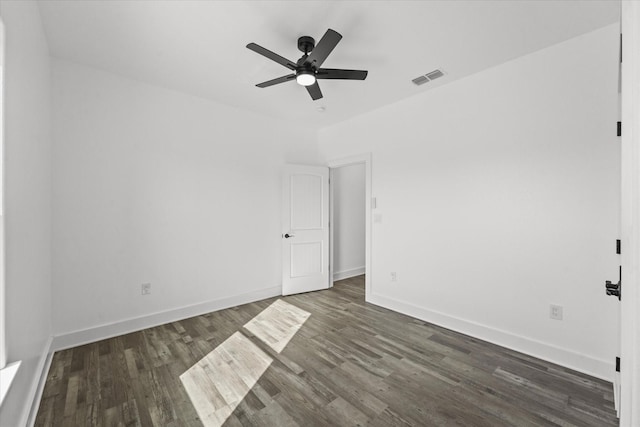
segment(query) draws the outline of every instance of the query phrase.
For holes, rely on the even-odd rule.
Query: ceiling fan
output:
[[[292,70],[294,73],[263,82],[255,86],[263,88],[294,80],[299,84],[305,87],[313,100],[317,100],[323,97],[317,80],[322,79],[365,80],[369,71],[324,68],[320,68],[342,37],[338,32],[328,29],[317,45],[311,36],[303,36],[298,39],[298,49],[303,52],[303,56],[296,62],[291,61],[265,48],[254,43],[248,43],[247,48]]]

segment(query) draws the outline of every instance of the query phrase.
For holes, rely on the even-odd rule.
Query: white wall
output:
[[[50,88],[50,67],[49,54],[36,3],[29,1],[1,1],[0,12],[6,32],[5,71],[5,133],[4,148],[5,174],[4,178],[5,236],[6,333],[8,363],[22,359],[22,366],[0,410],[0,425],[10,427],[24,425],[43,361],[48,349],[51,315],[51,225]]]
[[[615,355],[618,301],[604,295],[604,280],[617,280],[618,257],[613,253],[619,227],[620,141],[615,135],[617,91],[618,25],[612,25],[433,90],[416,89],[419,95],[320,131],[320,151],[327,160],[368,152],[372,152],[373,194],[379,207],[374,211],[371,301],[433,322],[607,378],[614,376],[611,364]],[[549,319],[549,304],[564,306],[564,321]],[[390,271],[397,272],[398,282],[390,282]]]
[[[208,101],[56,59],[53,64],[54,181],[53,189],[54,333],[58,335],[211,301],[238,301],[238,295],[258,298],[281,291],[281,174],[284,163],[313,163],[317,157],[315,136],[292,124],[280,122]],[[152,295],[141,296],[141,283],[152,283]]]
[[[334,281],[357,275],[364,274],[365,262],[365,169],[364,164],[354,164],[333,169],[331,182],[333,190],[333,208],[334,268]]]

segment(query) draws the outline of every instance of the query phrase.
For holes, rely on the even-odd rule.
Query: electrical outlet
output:
[[[151,294],[151,284],[149,283],[143,283],[141,286],[141,295],[147,295]]]
[[[396,282],[397,280],[397,274],[396,272],[392,272],[390,273],[391,277],[391,281],[393,282]]]
[[[551,304],[550,307],[550,311],[549,316],[551,319],[558,320],[563,320],[563,307],[558,305],[555,305]]]

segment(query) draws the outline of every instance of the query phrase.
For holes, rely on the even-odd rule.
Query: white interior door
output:
[[[329,169],[325,167],[294,165],[287,165],[284,172],[283,183],[283,212],[282,233],[283,267],[282,294],[286,295],[325,289],[329,287],[328,261],[329,257]]]

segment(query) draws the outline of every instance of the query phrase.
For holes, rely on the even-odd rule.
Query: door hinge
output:
[[[621,254],[621,241],[622,240],[618,239],[616,241],[616,254]]]
[[[617,124],[617,135],[619,138],[622,134],[622,125],[621,121],[618,121]]]
[[[623,61],[623,35],[624,34],[620,33],[619,54],[619,62],[622,63]]]
[[[610,296],[614,296],[618,298],[618,300],[621,300],[621,286],[622,268],[620,265],[619,270],[619,279],[618,283],[612,283],[611,281],[607,280],[605,284],[606,295]]]
[[[615,362],[615,366],[616,372],[620,372],[620,364],[621,362],[620,357],[616,357]]]

